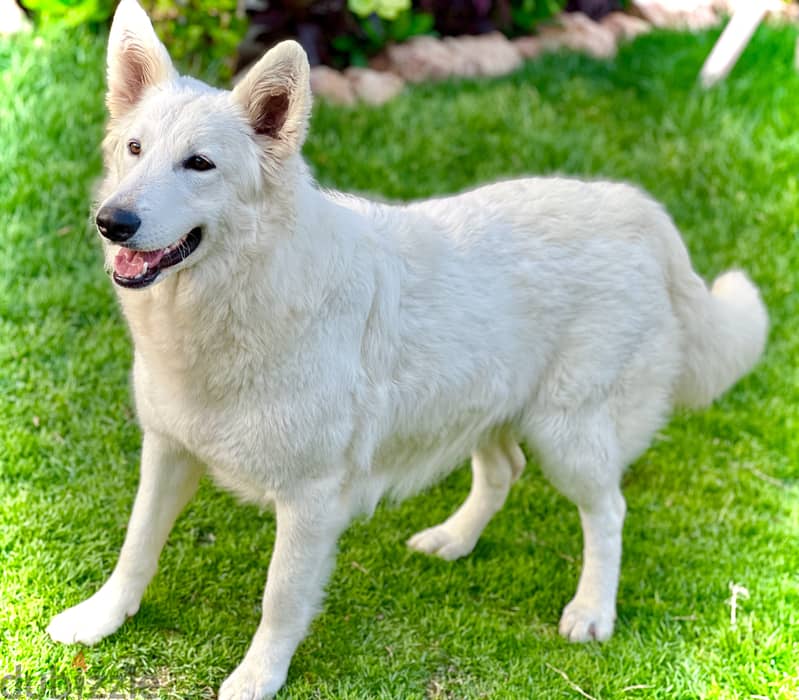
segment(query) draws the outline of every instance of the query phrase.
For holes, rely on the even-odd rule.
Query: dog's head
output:
[[[306,132],[311,104],[308,58],[296,42],[284,41],[264,55],[231,92],[216,90],[194,79],[178,75],[163,44],[159,41],[148,17],[135,0],[122,0],[115,14],[109,40],[107,104],[110,116],[105,147],[106,175],[96,216],[97,227],[105,242],[106,258],[116,284],[126,288],[144,288],[182,270],[198,267],[211,251],[236,247],[237,225],[252,229],[257,225],[242,219],[241,211],[269,197],[269,190],[284,186],[289,164],[298,157]]]

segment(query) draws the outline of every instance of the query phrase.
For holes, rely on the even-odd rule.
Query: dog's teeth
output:
[[[140,274],[143,274],[147,272],[149,268],[149,263],[146,261],[145,260],[143,267],[142,273]]]

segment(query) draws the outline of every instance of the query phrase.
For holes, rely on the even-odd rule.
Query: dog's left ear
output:
[[[120,117],[134,107],[147,87],[175,79],[178,75],[164,46],[158,38],[148,16],[136,0],[122,0],[115,13],[109,37],[107,63],[108,90],[106,100],[112,118]]]
[[[255,133],[264,137],[264,147],[275,156],[280,159],[300,150],[306,135],[312,101],[310,87],[310,69],[305,52],[297,42],[289,40],[282,42],[266,53],[249,71],[233,91],[233,98],[243,106]]]

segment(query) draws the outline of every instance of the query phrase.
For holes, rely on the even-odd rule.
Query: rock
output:
[[[31,25],[27,16],[15,0],[0,0],[0,35],[9,35],[29,30]]]
[[[479,76],[488,77],[504,75],[518,68],[522,62],[522,55],[515,45],[499,32],[493,32],[482,35],[474,36],[465,35],[456,37],[447,37],[444,41],[452,56],[452,74],[468,77]]]
[[[488,34],[473,36],[466,35],[439,40],[433,37],[423,36],[415,37],[403,44],[391,46],[386,50],[391,66],[391,70],[410,82],[420,82],[426,80],[438,80],[454,75],[463,77],[492,76],[503,75],[517,68],[521,64],[522,58],[520,51],[503,35],[498,32],[493,32]]]
[[[469,40],[473,38],[464,35],[459,37],[447,37],[440,41],[448,52],[449,60],[449,75],[464,77],[475,77],[481,74],[477,58],[473,49],[470,49]]]
[[[683,20],[683,26],[692,31],[698,31],[714,27],[718,25],[721,19],[712,6],[708,5],[703,7],[697,8],[697,10],[686,15]]]
[[[634,12],[656,27],[663,28],[698,30],[705,29],[717,25],[719,21],[716,6],[720,0],[632,0],[630,7]]]
[[[552,51],[566,48],[587,54],[595,58],[609,58],[615,56],[617,49],[617,42],[615,34],[608,28],[592,20],[582,13],[564,13],[558,17],[561,26],[548,26],[541,29],[539,36],[545,50]]]
[[[790,2],[782,0],[758,0],[758,2],[765,5],[767,12],[767,16],[772,19],[787,21],[796,21],[799,16],[799,5],[795,2]],[[740,9],[743,10],[751,6],[752,0],[708,0],[717,14],[730,16]]]
[[[538,37],[532,36],[524,36],[513,39],[512,42],[522,57],[526,59],[531,59],[536,57],[543,53],[544,49],[542,42]]]
[[[608,29],[613,33],[617,40],[631,40],[640,35],[648,33],[651,29],[651,25],[644,19],[620,12],[612,12],[604,17],[599,24]]]
[[[346,105],[353,105],[356,100],[356,92],[351,81],[339,72],[329,67],[320,65],[312,68],[310,75],[311,89],[314,94],[335,104]]]
[[[374,70],[370,68],[350,67],[342,73],[326,66],[316,66],[311,69],[311,89],[314,94],[335,104],[344,105],[353,105],[358,100],[373,105],[381,105],[396,96],[404,87],[404,80],[394,73]]]
[[[794,2],[786,2],[778,1],[769,3],[768,18],[784,22],[791,22],[796,23],[799,19],[799,6]]]
[[[638,0],[634,0],[630,3],[629,8],[635,15],[640,17],[656,28],[667,28],[673,26],[673,20],[672,13],[668,12],[661,4],[647,0],[639,3]]]
[[[444,43],[431,36],[417,36],[404,43],[389,46],[387,52],[390,62],[392,71],[408,81],[414,83],[445,78],[451,75],[453,58],[451,51]]]
[[[715,11],[720,14],[726,15],[730,15],[734,12],[736,5],[739,0],[712,0],[712,5]],[[750,0],[746,0],[747,2]]]
[[[381,105],[392,99],[401,92],[406,82],[395,73],[378,71],[368,68],[349,67],[345,72],[345,76],[357,98],[371,105]]]
[[[571,12],[562,14],[562,21],[567,31],[567,36],[572,36],[570,47],[576,50],[583,50],[590,55],[596,58],[609,58],[615,56],[617,49],[617,39],[613,32],[599,23],[592,20],[585,14],[578,12]]]
[[[384,50],[369,59],[368,62],[368,67],[374,70],[381,71],[391,71],[391,61],[388,55]]]

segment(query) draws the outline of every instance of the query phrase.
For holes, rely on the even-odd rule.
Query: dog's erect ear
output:
[[[147,87],[176,78],[177,74],[166,49],[157,36],[147,15],[136,0],[122,0],[115,13],[109,37],[107,64],[108,91],[106,101],[112,118],[121,117],[136,104]]]
[[[312,101],[310,89],[310,70],[306,54],[300,45],[293,41],[284,41],[267,52],[247,73],[233,91],[233,96],[244,108],[255,133],[268,138],[265,142],[266,148],[280,159],[299,150],[305,138]]]

